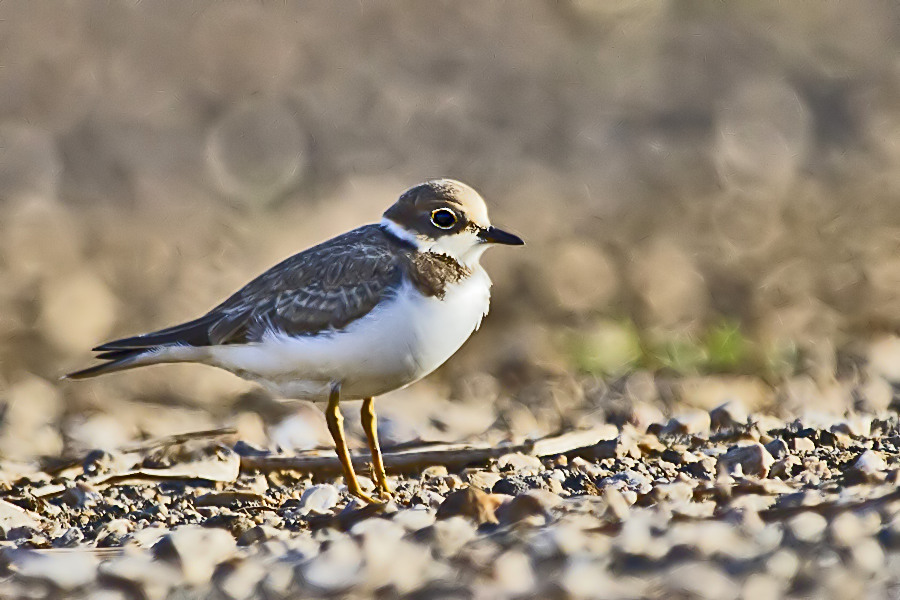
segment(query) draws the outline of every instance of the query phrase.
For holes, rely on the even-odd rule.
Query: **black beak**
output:
[[[481,229],[478,234],[478,236],[483,242],[507,245],[524,245],[525,243],[520,237],[492,226],[485,229]]]

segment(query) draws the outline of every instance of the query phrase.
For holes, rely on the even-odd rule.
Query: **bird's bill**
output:
[[[481,229],[477,236],[484,242],[489,243],[508,245],[524,245],[525,243],[521,238],[513,234],[497,228],[493,226],[487,228]]]

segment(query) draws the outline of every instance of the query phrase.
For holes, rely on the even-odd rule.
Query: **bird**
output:
[[[434,179],[405,190],[377,223],[364,225],[295,254],[267,270],[199,318],[160,330],[107,342],[92,349],[101,363],[63,376],[74,381],[160,363],[196,363],[218,367],[262,386],[278,397],[326,403],[325,416],[349,493],[368,503],[380,502],[364,492],[354,471],[344,431],[340,400],[362,400],[361,421],[370,451],[374,478],[382,499],[391,495],[377,433],[374,398],[417,382],[445,363],[478,328],[489,311],[491,280],[479,262],[485,250],[496,245],[523,246],[521,237],[491,225],[484,198],[474,188],[453,179]]]

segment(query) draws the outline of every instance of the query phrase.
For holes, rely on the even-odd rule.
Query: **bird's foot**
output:
[[[380,504],[384,503],[384,500],[378,500],[369,495],[365,492],[358,486],[348,486],[348,492],[352,495],[362,500],[367,503],[372,504]]]

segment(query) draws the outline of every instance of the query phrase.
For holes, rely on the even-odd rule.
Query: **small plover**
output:
[[[384,214],[380,223],[359,227],[292,256],[263,273],[199,319],[161,330],[105,343],[93,349],[104,363],[66,375],[73,380],[159,363],[194,362],[218,367],[263,385],[279,397],[327,402],[326,418],[350,493],[364,500],[375,501],[363,491],[355,475],[345,439],[339,403],[341,399],[362,399],[361,420],[367,437],[377,485],[385,496],[389,491],[377,435],[373,398],[404,387],[430,374],[456,352],[481,323],[489,308],[491,281],[479,262],[484,251],[494,244],[523,245],[520,237],[491,226],[484,200],[474,189],[456,180],[432,180],[407,190]]]

